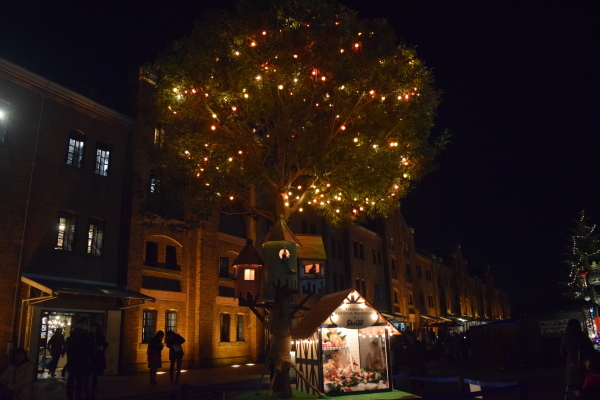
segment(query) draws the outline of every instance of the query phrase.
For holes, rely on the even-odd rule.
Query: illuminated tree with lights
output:
[[[394,211],[413,183],[424,175],[448,136],[444,134],[434,141],[430,136],[439,96],[432,86],[432,75],[411,47],[398,45],[391,26],[383,20],[358,20],[356,13],[332,1],[314,0],[240,1],[234,15],[224,12],[213,13],[196,26],[191,34],[173,45],[150,69],[157,75],[157,118],[164,133],[156,160],[162,167],[161,180],[179,189],[192,204],[206,210],[227,201],[244,205],[247,212],[275,221],[280,214],[286,220],[294,213],[313,206],[332,225],[358,223],[370,217],[388,215]],[[289,361],[289,330],[286,334],[274,335],[272,349],[277,348],[276,359]],[[253,198],[269,198],[266,209]],[[276,346],[278,338],[288,345]]]
[[[588,271],[593,261],[600,262],[600,241],[598,235],[593,233],[597,225],[590,225],[589,218],[585,216],[585,212],[581,211],[578,218],[575,220],[575,224],[570,237],[570,245],[565,262],[569,267],[569,276],[566,285],[567,288],[566,295],[571,298],[583,298],[585,290],[585,284],[581,276],[582,271]]]
[[[248,209],[273,221],[281,214],[285,218],[308,207],[314,207],[333,224],[358,222],[369,216],[387,215],[394,210],[413,182],[424,175],[439,147],[429,139],[439,95],[432,88],[431,74],[411,48],[397,44],[391,27],[383,21],[360,21],[353,12],[329,1],[290,1],[268,2],[252,1],[238,5],[237,17],[218,12],[196,26],[191,35],[176,43],[153,67],[158,76],[158,117],[166,131],[161,156],[168,156],[169,175],[179,181],[185,175],[185,191],[206,204],[224,199],[243,202]],[[274,206],[270,209],[259,209],[247,196],[249,187],[271,196]]]

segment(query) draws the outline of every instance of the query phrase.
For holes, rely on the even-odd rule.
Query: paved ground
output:
[[[264,364],[244,365],[237,368],[229,367],[222,367],[190,370],[182,374],[181,384],[173,385],[168,382],[168,377],[165,373],[158,376],[158,384],[150,384],[148,374],[142,374],[123,376],[104,376],[99,378],[98,391],[96,396],[98,400],[148,400],[181,399],[182,389],[187,391],[186,400],[205,399],[230,399],[246,391],[255,391],[260,383],[264,368]],[[444,377],[457,376],[484,381],[516,381],[522,379],[528,383],[529,400],[562,400],[564,387],[563,368],[554,367],[525,368],[510,370],[500,370],[491,366],[484,368],[474,368],[464,362],[450,365],[443,361],[428,364],[429,377]],[[43,375],[36,383],[36,394],[38,400],[66,400],[65,384],[67,379],[61,377],[46,379]],[[442,383],[426,383],[423,394],[431,395],[458,393],[456,384]],[[411,392],[408,381],[400,378],[396,382],[396,389]],[[494,397],[489,400],[517,400],[519,395],[513,393]],[[268,377],[263,377],[262,382],[263,388],[268,381]]]

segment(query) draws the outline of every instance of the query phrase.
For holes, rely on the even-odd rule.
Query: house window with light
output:
[[[142,318],[143,316],[142,326],[142,343],[148,343],[156,333],[157,319],[157,311],[150,309],[143,310]]]
[[[76,130],[72,130],[69,134],[68,150],[66,164],[76,168],[81,168],[82,166],[83,154],[85,137],[84,133]]]
[[[102,255],[103,240],[104,228],[104,223],[102,220],[94,218],[90,220],[88,232],[87,253],[91,255],[98,256]]]
[[[166,312],[165,317],[165,332],[171,331],[176,332],[177,332],[177,312],[173,310],[170,310]]]
[[[56,250],[72,251],[73,247],[75,232],[76,214],[70,212],[64,211],[59,215],[59,219],[57,241],[55,247]]]
[[[254,281],[255,279],[255,271],[256,270],[247,268],[245,269],[244,270],[244,280],[247,281]]]
[[[110,153],[110,145],[100,142],[97,145],[96,154],[95,173],[102,176],[108,176],[109,161]]]

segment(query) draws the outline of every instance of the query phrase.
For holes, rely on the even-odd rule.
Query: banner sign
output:
[[[374,309],[360,304],[344,304],[336,309],[332,314],[331,317],[332,322],[341,327],[351,329],[360,329],[371,326],[377,322],[378,318],[378,314]]]

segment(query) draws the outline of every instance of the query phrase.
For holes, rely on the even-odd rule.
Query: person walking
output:
[[[164,332],[159,330],[155,335],[149,342],[147,351],[149,372],[150,379],[150,383],[157,383],[156,378],[158,368],[162,368],[162,361],[161,357],[163,345]]]
[[[182,345],[186,340],[180,335],[169,329],[166,334],[166,345],[169,350],[170,370],[170,382],[173,383],[174,381],[174,372],[176,373],[175,384],[179,382],[181,372],[182,360],[184,353],[182,347]]]
[[[90,334],[93,344],[93,349],[90,361],[90,367],[88,377],[84,380],[86,381],[85,385],[88,385],[89,374],[92,378],[90,396],[91,400],[95,400],[95,395],[97,386],[98,376],[101,375],[106,367],[105,350],[108,346],[108,345],[98,323],[94,323],[90,325]]]
[[[8,396],[12,395],[12,399],[17,400],[33,400],[33,389],[36,367],[28,358],[26,351],[22,348],[19,348],[14,351],[10,358],[10,364],[2,376],[0,376],[0,381],[2,388],[6,387]]]
[[[62,328],[57,328],[47,344],[51,357],[51,361],[48,367],[51,377],[55,377],[57,375],[55,373],[61,356],[63,352],[65,341]]]
[[[77,324],[71,331],[70,335],[67,339],[65,344],[68,367],[68,376],[66,388],[68,400],[83,400],[82,394],[88,395],[88,388],[86,382],[86,377],[89,372],[91,359],[93,351],[93,341],[87,329],[88,321],[86,317],[82,317],[77,320]],[[75,390],[75,397],[72,396]]]
[[[566,360],[565,377],[566,388],[565,393],[565,400],[579,399],[586,372],[585,361],[589,360],[594,350],[593,345],[589,338],[583,333],[580,321],[576,319],[570,319],[567,324],[564,335],[561,340],[559,349],[560,355]]]

